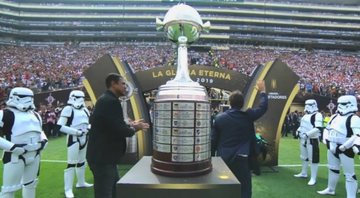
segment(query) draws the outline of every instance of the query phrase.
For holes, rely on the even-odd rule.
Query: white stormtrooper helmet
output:
[[[337,112],[341,115],[347,115],[345,114],[356,112],[358,110],[357,105],[357,101],[355,96],[349,95],[343,95],[345,96],[340,96],[337,101],[338,105],[337,108]]]
[[[71,91],[69,97],[68,104],[70,104],[75,108],[79,109],[83,107],[85,107],[85,101],[84,103],[85,96],[84,92],[77,90],[73,90],[75,91]]]
[[[316,100],[312,99],[308,99],[310,100],[306,100],[305,103],[305,107],[304,111],[309,114],[313,113],[318,111],[318,108]]]
[[[35,109],[34,100],[34,96],[33,91],[27,88],[21,87],[16,87],[12,89],[10,93],[9,98],[6,103],[7,106],[15,108],[21,111],[27,111]]]

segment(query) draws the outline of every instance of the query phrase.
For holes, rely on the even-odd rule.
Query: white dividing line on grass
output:
[[[56,163],[67,163],[67,161],[65,160],[41,160],[41,162],[45,162]]]
[[[278,165],[278,167],[300,167],[303,165],[301,164],[287,164],[283,165]],[[319,164],[319,166],[323,166],[326,167],[329,165],[325,164]],[[353,166],[359,167],[360,165],[356,164]]]
[[[300,167],[303,165],[301,164],[281,164],[283,165],[278,165],[278,167]],[[40,160],[43,162],[58,163],[67,163],[67,161],[63,160]],[[323,167],[327,167],[327,164],[319,164],[319,166]],[[355,164],[356,167],[360,167],[360,165],[359,164]]]
[[[42,162],[57,163],[67,163],[67,161],[65,160],[48,160],[44,159],[40,161]],[[303,165],[301,164],[282,164],[280,165],[276,166],[278,167],[300,167]],[[327,164],[319,164],[320,167],[327,167]],[[360,165],[359,164],[355,164],[356,167],[360,167]],[[1,158],[0,160],[1,162]]]
[[[67,161],[65,160],[41,160],[41,162],[45,162],[56,163],[67,163]],[[3,160],[1,159],[0,159],[1,162]]]

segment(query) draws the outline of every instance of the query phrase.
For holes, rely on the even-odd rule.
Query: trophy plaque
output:
[[[210,134],[211,130],[210,121],[210,105],[207,93],[205,88],[192,80],[189,75],[188,69],[187,46],[198,39],[202,31],[208,31],[210,28],[210,22],[204,24],[198,12],[193,8],[184,4],[178,4],[170,9],[166,14],[163,21],[156,19],[157,30],[164,30],[169,40],[177,44],[178,50],[176,77],[160,87],[154,102],[154,115],[153,154],[151,168],[152,172],[156,174],[173,177],[182,177],[203,175],[209,173],[212,169],[211,161]]]

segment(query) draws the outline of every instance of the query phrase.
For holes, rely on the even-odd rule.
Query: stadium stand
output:
[[[133,67],[134,71],[149,69],[154,67],[174,64],[175,51],[161,32],[157,32],[155,26],[155,18],[164,16],[167,10],[178,2],[169,0],[105,0],[101,1],[85,0],[0,0],[0,54],[2,58],[0,62],[0,81],[1,93],[6,93],[6,89],[19,85],[26,85],[37,92],[72,87],[81,85],[82,72],[98,58],[106,53],[119,56]],[[360,88],[359,75],[360,59],[358,54],[360,46],[360,7],[351,0],[345,0],[340,3],[330,0],[287,0],[246,1],[226,0],[189,0],[185,2],[198,9],[204,21],[208,20],[213,24],[210,34],[203,34],[201,39],[192,47],[189,59],[193,64],[223,67],[250,75],[255,67],[278,58],[284,61],[301,77],[300,86],[304,92],[333,96],[344,94],[356,94]]]
[[[294,47],[336,49],[357,50],[359,45],[360,31],[360,10],[358,6],[338,5],[338,6],[315,4],[281,3],[269,1],[258,2],[240,1],[208,1],[195,0],[186,2],[198,10],[204,20],[209,20],[212,24],[211,33],[202,35],[201,43],[270,45]],[[28,0],[24,1],[20,0],[9,1],[0,0],[0,31],[10,40],[15,40],[19,42],[38,41],[59,42],[68,40],[85,41],[117,41],[122,42],[131,40],[136,41],[164,41],[163,34],[155,30],[155,17],[163,17],[167,10],[178,1],[168,0],[152,1],[109,0],[103,1],[81,0],[62,0],[50,1]]]

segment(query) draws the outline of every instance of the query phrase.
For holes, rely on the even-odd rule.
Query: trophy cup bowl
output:
[[[202,20],[199,14],[195,9],[190,6],[183,4],[179,4],[169,9],[165,16],[163,21],[157,18],[156,24],[158,30],[164,29],[169,40],[175,43],[179,43],[179,37],[184,36],[187,38],[187,43],[190,44],[199,39],[200,35],[200,32],[204,31],[208,31],[210,27],[210,22],[203,24]]]
[[[211,161],[210,138],[210,105],[206,89],[197,82],[194,82],[190,77],[188,69],[187,46],[199,39],[201,31],[207,31],[210,27],[210,22],[203,24],[199,13],[193,8],[184,4],[178,4],[170,9],[166,14],[163,21],[157,18],[156,22],[158,30],[164,30],[168,39],[178,45],[178,50],[177,69],[175,78],[160,87],[154,102],[154,113],[153,155],[152,159],[151,170],[156,174],[174,177],[193,176],[201,175],[209,173],[212,169]]]

